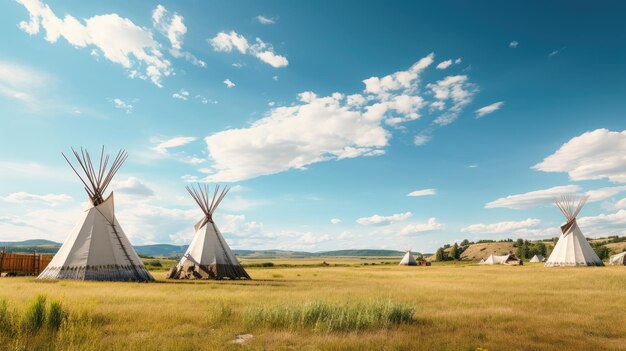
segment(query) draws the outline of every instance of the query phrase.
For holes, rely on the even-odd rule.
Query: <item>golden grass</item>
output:
[[[36,295],[43,294],[51,300],[59,300],[71,313],[89,316],[77,319],[84,324],[61,329],[53,338],[55,343],[34,336],[22,343],[0,338],[0,345],[11,345],[11,349],[47,350],[366,350],[474,350],[479,348],[493,350],[626,350],[626,269],[621,267],[583,268],[545,268],[541,265],[526,265],[518,267],[435,263],[432,267],[358,266],[248,268],[253,281],[164,282],[165,271],[153,272],[159,281],[153,284],[80,282],[74,281],[38,282],[31,278],[0,278],[0,299],[7,299],[10,308],[23,311]],[[260,308],[272,309],[318,302],[332,307],[363,303],[370,301],[387,301],[412,308],[417,322],[357,331],[341,332],[301,328],[274,327],[247,323],[248,317]],[[252,334],[253,338],[242,345],[230,343],[239,334]],[[293,258],[287,261],[297,265],[303,263]],[[333,264],[332,259],[316,260]]]

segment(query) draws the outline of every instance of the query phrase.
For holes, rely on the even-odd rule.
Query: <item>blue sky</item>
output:
[[[95,153],[103,143],[112,153],[123,147],[131,154],[112,187],[116,194],[117,215],[132,243],[188,243],[200,213],[183,187],[192,181],[227,184],[234,188],[218,211],[217,222],[233,247],[249,249],[275,248],[313,251],[350,248],[382,248],[432,251],[442,244],[464,239],[541,238],[556,236],[563,217],[549,202],[554,195],[586,192],[591,198],[579,221],[588,237],[625,233],[626,217],[625,45],[626,25],[620,18],[626,6],[616,3],[580,5],[569,2],[536,3],[520,2],[440,2],[429,4],[366,1],[318,2],[120,2],[20,1],[0,4],[0,120],[0,240],[43,238],[62,241],[85,206],[85,193],[60,153],[81,145]]]

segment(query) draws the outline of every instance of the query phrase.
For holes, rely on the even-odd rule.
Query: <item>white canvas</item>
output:
[[[59,250],[45,270],[39,275],[38,279],[66,279],[112,281],[153,281],[154,279],[147,270],[132,246],[116,218],[114,212],[114,201],[113,192],[105,201],[97,206],[90,205],[85,211]]]
[[[410,266],[417,265],[417,263],[410,251],[407,251],[400,262],[399,265],[408,265]]]
[[[609,262],[610,265],[620,265],[618,266],[626,265],[626,251],[619,254],[613,255],[610,257]]]

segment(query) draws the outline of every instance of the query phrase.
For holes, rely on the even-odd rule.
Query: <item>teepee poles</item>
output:
[[[209,202],[210,187],[206,185],[197,184],[197,189],[193,185],[189,186],[186,186],[186,189],[201,209],[205,215],[205,217],[197,228],[201,228],[208,223],[213,221],[212,215],[227,194],[230,189],[231,188],[225,187],[220,190],[220,185],[215,185],[213,192],[213,196]]]
[[[109,169],[107,167],[110,159],[110,155],[104,153],[106,149],[102,146],[98,170],[94,168],[92,160],[87,150],[80,148],[80,152],[71,149],[79,166],[75,167],[65,154],[61,154],[84,185],[84,188],[91,200],[94,206],[96,206],[104,202],[104,197],[103,195],[113,178],[128,156],[127,152],[123,149],[118,152]],[[81,172],[76,168],[80,168]]]

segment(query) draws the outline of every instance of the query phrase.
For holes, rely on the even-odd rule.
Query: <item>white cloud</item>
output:
[[[436,68],[440,70],[444,70],[453,64],[452,60],[450,59],[443,61],[439,63],[436,67]]]
[[[330,236],[328,234],[320,235],[315,235],[311,233],[305,233],[301,235],[300,236],[296,242],[297,244],[310,245],[318,244],[318,243],[330,240]]]
[[[183,100],[188,100],[190,94],[189,93],[187,90],[182,89],[177,92],[175,92],[172,96],[173,98]]]
[[[152,149],[156,151],[160,154],[167,154],[168,150],[171,148],[179,147],[187,144],[196,140],[196,137],[176,137],[161,142]]]
[[[586,236],[597,236],[620,235],[626,235],[626,209],[622,209],[614,213],[606,214],[602,214],[595,216],[580,217],[576,220]]]
[[[575,181],[586,180],[607,179],[612,182],[619,183],[626,183],[626,130],[621,132],[615,132],[604,129],[597,129],[573,138],[564,144],[553,154],[547,157],[541,162],[535,165],[532,169],[548,172],[567,172],[570,178]]]
[[[502,198],[497,199],[486,204],[484,208],[499,208],[522,209],[526,209],[541,205],[552,204],[554,200],[554,198],[565,194],[570,194],[578,192],[581,188],[577,185],[569,185],[565,186],[558,186],[546,189],[539,190],[521,194],[512,195]]]
[[[12,193],[4,197],[0,196],[0,201],[11,203],[44,203],[53,206],[57,206],[67,202],[72,201],[72,197],[68,195],[64,194],[51,194],[41,195],[31,194],[24,192],[15,192],[17,193]]]
[[[509,45],[510,48],[518,48],[516,47],[520,44],[516,41],[514,40],[510,42]]]
[[[275,24],[275,20],[272,18],[270,18],[260,15],[256,17],[257,21],[261,24],[268,25]]]
[[[363,225],[386,225],[406,220],[412,216],[412,212],[407,212],[403,213],[400,213],[387,216],[383,216],[376,214],[369,217],[363,217],[356,220],[357,223]]]
[[[229,33],[223,32],[218,33],[215,37],[209,40],[210,43],[215,51],[220,52],[225,52],[230,53],[235,49],[242,54],[249,54],[256,57],[275,68],[284,67],[288,65],[288,61],[286,57],[276,54],[271,44],[263,42],[260,38],[256,38],[255,43],[251,45],[246,38],[234,31],[230,31]]]
[[[337,218],[332,218],[330,221],[330,223],[334,225],[338,224],[342,222],[341,219]]]
[[[473,224],[461,229],[461,232],[464,232],[476,234],[515,234],[518,230],[522,229],[526,229],[536,227],[542,223],[539,219],[528,218],[528,219],[521,221],[506,221],[488,224]]]
[[[381,78],[373,77],[364,80],[365,88],[362,94],[345,95],[338,92],[321,98],[311,91],[298,94],[299,103],[270,108],[264,117],[244,128],[231,129],[214,134],[205,138],[215,172],[204,180],[214,182],[234,182],[293,169],[304,169],[313,163],[349,158],[382,155],[392,134],[383,125],[394,125],[420,118],[420,109],[428,104],[419,93],[419,74],[432,63],[434,55],[430,54],[417,62],[406,71],[399,71]],[[459,113],[458,107],[452,107],[448,112]],[[452,87],[450,95],[457,94]]]
[[[504,103],[504,101],[500,101],[483,107],[478,109],[475,112],[476,114],[476,118],[481,118],[496,111],[500,109]]]
[[[56,16],[49,6],[38,0],[18,0],[28,11],[30,15],[30,20],[20,22],[19,27],[28,34],[33,35],[40,33],[40,26],[46,31],[45,39],[52,44],[62,37],[76,48],[83,48],[92,45],[106,58],[112,62],[122,65],[129,73],[130,77],[148,78],[156,85],[160,87],[162,78],[172,73],[171,63],[163,57],[159,43],[155,41],[150,31],[136,25],[129,19],[121,17],[117,14],[96,15],[81,21],[70,15],[66,15],[62,19]]]
[[[115,192],[129,195],[139,197],[149,197],[154,195],[154,191],[148,186],[135,177],[130,177],[125,180],[114,181],[111,187]]]
[[[601,201],[611,197],[620,193],[626,191],[626,186],[616,186],[614,187],[607,187],[586,191],[585,195],[589,196],[588,202]]]
[[[278,81],[279,77],[276,75],[275,75],[271,78],[275,81]]]
[[[126,114],[130,114],[133,112],[134,106],[134,105],[129,102],[123,100],[119,98],[114,98],[110,100],[113,104],[115,108],[125,110]]]
[[[436,218],[433,217],[428,219],[427,223],[410,223],[400,230],[399,235],[411,235],[427,233],[440,230],[444,228],[444,225],[437,222]]]
[[[474,96],[478,91],[477,87],[468,81],[468,77],[464,75],[447,76],[442,80],[427,85],[428,88],[432,90],[434,96],[437,100],[437,109],[443,109],[449,101],[451,104],[441,116],[437,117],[434,122],[439,125],[447,125],[455,121],[464,108],[472,101]]]
[[[234,83],[229,79],[225,79],[223,83],[228,87],[226,88],[232,88],[236,86],[235,83]]]
[[[434,189],[424,189],[420,190],[417,190],[407,194],[407,196],[412,197],[418,197],[423,196],[436,195],[436,190]]]
[[[548,54],[548,57],[552,57],[558,54],[564,50],[566,48],[564,47],[561,48],[553,51]]]
[[[453,62],[456,64],[461,64],[462,62],[462,58],[458,58]]]
[[[37,91],[49,84],[51,77],[46,73],[18,64],[0,61],[0,95],[28,104],[31,107],[35,107],[39,104],[40,99],[37,95]]]
[[[420,146],[424,145],[427,143],[431,140],[431,136],[422,134],[423,135],[416,135],[414,138],[414,143],[415,145]]]

